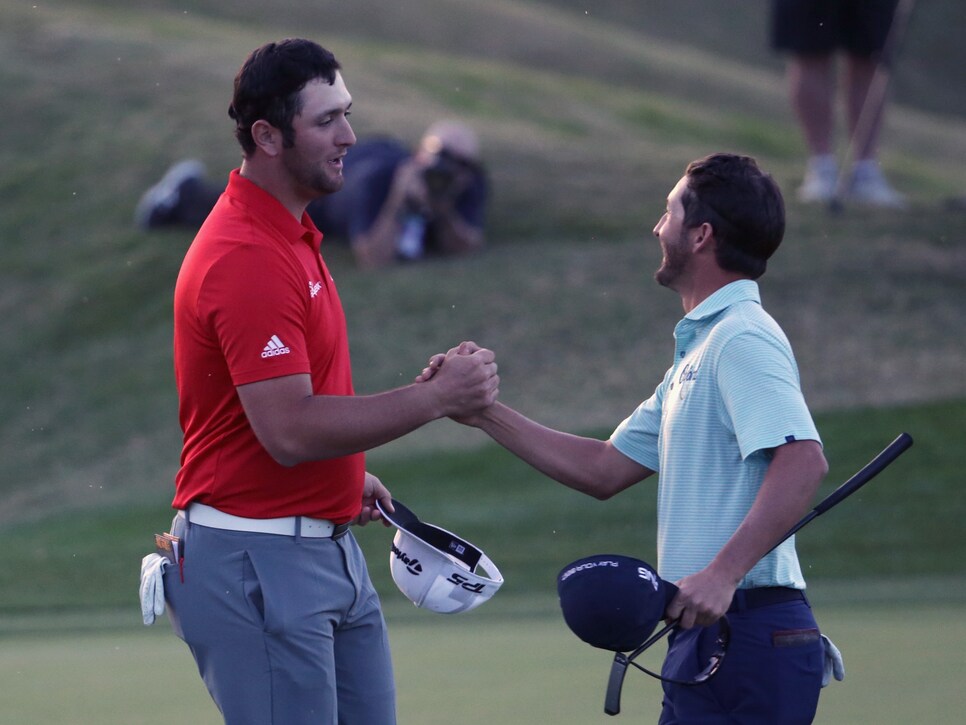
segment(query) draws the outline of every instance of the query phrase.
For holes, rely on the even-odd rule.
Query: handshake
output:
[[[499,380],[494,352],[480,347],[474,342],[465,341],[446,352],[432,356],[427,366],[415,379],[415,383],[433,386],[439,417],[449,417],[463,424],[473,425],[477,417],[496,401],[499,391]]]

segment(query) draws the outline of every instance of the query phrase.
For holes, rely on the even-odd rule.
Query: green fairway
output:
[[[399,720],[402,725],[538,725],[579,725],[611,721],[603,713],[603,695],[611,657],[580,642],[568,631],[549,600],[533,606],[534,614],[472,614],[451,617],[420,612],[389,620],[397,679]],[[0,640],[0,725],[167,725],[174,722],[211,725],[222,722],[198,676],[188,651],[163,619],[153,629],[14,636]],[[959,722],[961,715],[960,681],[962,653],[966,647],[966,606],[962,602],[930,606],[816,605],[822,626],[844,653],[847,673],[844,682],[833,682],[823,693],[816,722],[829,725],[898,725]],[[621,723],[655,722],[661,696],[659,683],[631,669],[624,684]],[[646,664],[658,668],[659,659]]]

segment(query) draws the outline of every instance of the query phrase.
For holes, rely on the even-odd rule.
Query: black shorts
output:
[[[773,49],[798,54],[826,54],[842,49],[855,56],[871,56],[882,50],[892,21],[898,0],[772,0],[771,29],[771,42]]]

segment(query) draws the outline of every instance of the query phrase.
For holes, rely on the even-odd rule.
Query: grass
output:
[[[820,496],[828,494],[905,429],[917,440],[913,447],[872,483],[798,534],[798,545],[809,582],[891,577],[902,571],[908,576],[956,579],[965,575],[966,545],[957,533],[966,508],[958,491],[962,471],[957,458],[961,430],[966,424],[966,402],[825,414],[818,419],[832,468]],[[485,549],[507,578],[500,597],[518,601],[553,594],[555,573],[568,562],[588,554],[606,552],[630,554],[654,563],[656,511],[654,487],[646,482],[610,502],[598,502],[554,484],[492,444],[477,449],[426,453],[374,461],[370,468],[386,482],[397,496],[425,520],[455,531]],[[139,559],[152,549],[152,533],[167,529],[172,514],[166,501],[143,506],[120,506],[78,515],[74,510],[5,528],[0,535],[5,564],[0,570],[0,612],[7,620],[0,633],[29,625],[40,613],[55,617],[77,611],[122,610],[119,621],[136,621],[136,581]],[[393,530],[372,526],[355,532],[370,562],[371,575],[392,612],[409,606],[397,596],[385,563]]]
[[[420,611],[419,617],[389,618],[401,723],[483,725],[496,721],[510,725],[551,722],[562,725],[604,721],[603,698],[610,657],[586,646],[568,631],[549,600],[531,601],[532,614],[487,614],[488,607],[501,607],[499,596],[477,611],[449,618]],[[203,725],[221,722],[186,649],[163,619],[151,629],[18,636],[4,639],[0,654],[0,724],[62,723],[72,725],[161,725],[173,720]],[[822,694],[817,722],[826,725],[898,725],[913,722],[956,722],[959,716],[958,679],[961,652],[966,643],[963,606],[918,604],[895,607],[817,605],[820,622],[844,653],[846,680],[832,683]],[[660,686],[642,674],[631,671],[624,682],[621,717],[631,722],[655,721],[660,701]]]

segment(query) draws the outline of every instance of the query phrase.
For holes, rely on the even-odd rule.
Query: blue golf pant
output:
[[[230,531],[189,524],[177,516],[171,532],[185,539],[184,567],[167,566],[164,576],[165,594],[174,631],[189,646],[208,689],[228,725],[389,725],[395,724],[395,691],[388,638],[378,596],[372,586],[361,550],[350,532],[337,540]]]
[[[823,673],[824,653],[817,624],[807,601],[801,600],[727,613],[731,628],[730,643],[719,671],[706,683],[690,686],[664,683],[664,699],[660,725],[730,724],[751,725],[790,725],[811,723],[815,717]],[[717,626],[672,631],[669,641],[669,650],[662,669],[663,677],[687,681],[703,670],[716,646]]]

